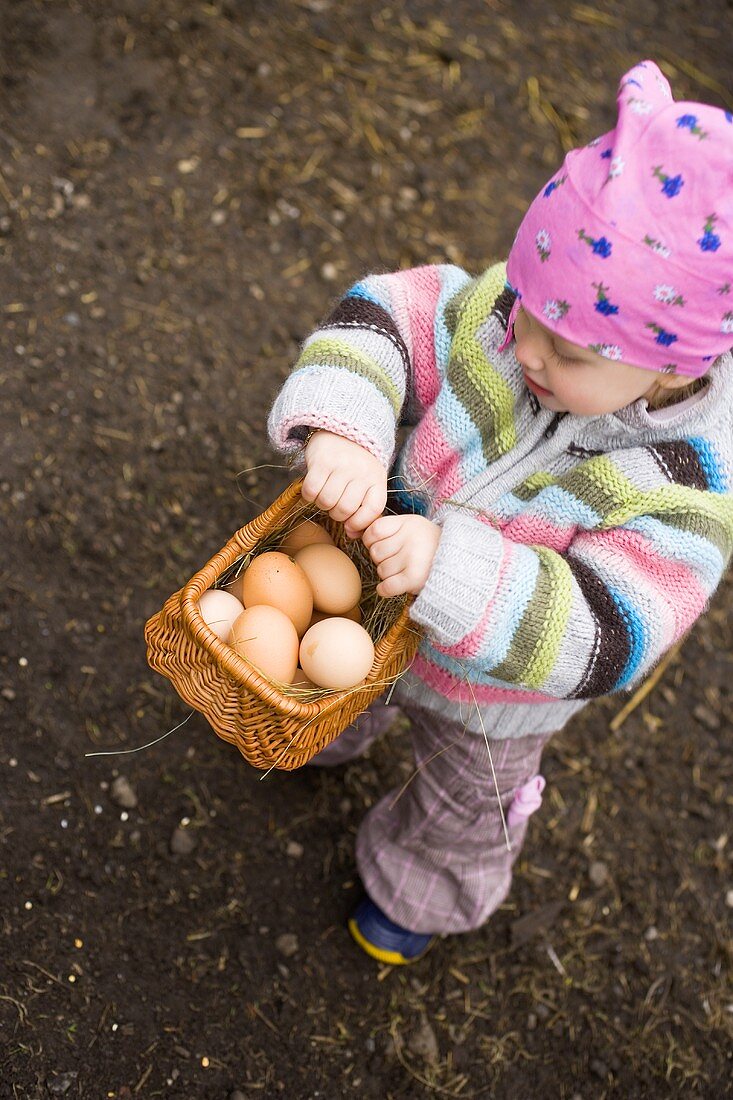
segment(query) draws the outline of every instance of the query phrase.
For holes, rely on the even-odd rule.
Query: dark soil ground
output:
[[[702,98],[730,108],[731,3],[630,0],[595,6],[512,0],[411,0],[373,4],[339,0],[157,0],[3,0],[0,129],[0,385],[1,646],[0,1098],[105,1098],[362,1097],[624,1098],[731,1095],[731,637],[729,584],[646,699],[612,730],[624,699],[594,704],[554,740],[547,754],[548,798],[532,825],[510,898],[485,929],[444,941],[410,971],[378,967],[353,947],[343,920],[356,897],[353,836],[365,809],[408,768],[399,728],[362,763],[332,772],[273,772],[264,781],[196,715],[167,740],[134,755],[85,758],[85,753],[143,746],[180,722],[189,710],[147,665],[141,630],[148,616],[286,485],[290,475],[265,442],[265,415],[302,339],[351,280],[368,271],[448,259],[478,270],[506,252],[521,212],[569,147],[610,127],[618,76],[646,55],[661,61],[679,98]]]

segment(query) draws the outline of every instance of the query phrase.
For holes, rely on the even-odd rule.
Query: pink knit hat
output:
[[[617,98],[618,118],[615,129],[582,148],[569,152],[561,169],[534,199],[519,228],[506,265],[508,280],[530,314],[572,343],[586,346],[605,357],[652,370],[698,377],[707,371],[712,360],[733,346],[733,114],[707,104],[674,102],[668,82],[653,61],[643,61],[622,77]]]

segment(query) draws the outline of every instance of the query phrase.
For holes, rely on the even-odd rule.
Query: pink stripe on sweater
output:
[[[424,408],[432,406],[437,398],[441,384],[436,365],[435,346],[435,320],[441,289],[441,282],[435,267],[425,266],[403,272],[401,286],[406,289],[413,359],[414,384],[417,397]]]
[[[459,464],[456,462],[449,466],[445,473],[436,483],[436,507],[448,500],[463,486],[464,482],[461,476]]]
[[[529,545],[540,545],[559,552],[564,552],[570,545],[577,531],[577,525],[562,527],[546,518],[536,514],[524,513],[513,518],[502,527],[503,534],[513,541]]]
[[[669,645],[678,640],[704,610],[709,596],[696,575],[687,565],[662,557],[648,538],[640,533],[619,528],[603,533],[601,546],[617,551],[624,559],[624,572],[636,571],[654,588],[671,609],[676,624],[674,637],[669,640]],[[578,537],[577,544],[580,550],[586,542],[593,550],[593,542],[597,535],[588,534]]]
[[[435,413],[434,408],[429,408],[408,443],[409,464],[429,492],[431,497],[435,497],[438,481],[436,472],[442,470],[453,453]],[[455,491],[456,486],[451,488],[451,493]]]
[[[429,687],[456,702],[467,703],[491,704],[518,703],[542,704],[550,702],[558,702],[557,698],[538,692],[474,684],[470,685],[465,681],[444,670],[418,655],[411,666],[411,670]]]

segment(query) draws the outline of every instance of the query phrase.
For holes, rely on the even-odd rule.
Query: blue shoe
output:
[[[357,906],[348,921],[348,928],[355,941],[367,954],[381,962],[391,965],[405,965],[416,961],[424,955],[436,937],[432,935],[412,932],[391,921],[369,897],[365,897]]]

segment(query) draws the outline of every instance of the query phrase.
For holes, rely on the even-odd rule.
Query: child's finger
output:
[[[309,469],[305,476],[301,488],[301,495],[306,501],[311,503],[315,501],[324,485],[328,475],[321,470],[315,469]]]
[[[386,502],[386,489],[379,485],[372,485],[367,491],[357,509],[351,516],[346,524],[347,534],[351,537],[355,537],[364,532],[367,527],[383,512]]]
[[[381,580],[385,580],[405,570],[406,566],[405,558],[404,554],[398,552],[391,555],[377,565],[377,573]]]
[[[362,540],[368,549],[374,543],[380,539],[391,536],[399,531],[402,526],[403,516],[380,516],[369,525],[362,536]]]
[[[369,547],[370,556],[373,562],[378,565],[399,552],[402,547],[402,542],[399,535],[394,535],[390,537],[378,540]]]
[[[400,572],[389,578],[382,581],[377,585],[376,592],[380,597],[387,598],[401,595],[407,592],[407,582],[404,573]]]
[[[313,503],[322,510],[330,513],[331,509],[335,507],[340,499],[346,486],[346,480],[343,475],[336,471],[332,471],[322,486]]]
[[[336,520],[342,522],[350,519],[360,506],[364,495],[364,486],[358,482],[348,482],[341,496],[335,505],[331,507],[330,512],[331,517]]]

